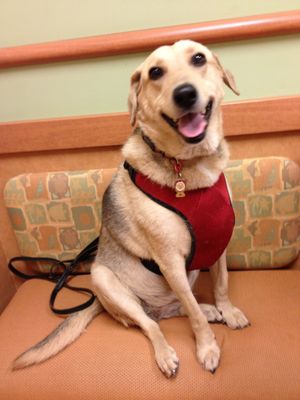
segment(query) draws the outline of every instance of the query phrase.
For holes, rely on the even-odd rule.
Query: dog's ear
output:
[[[131,77],[130,87],[130,91],[128,99],[128,105],[130,116],[130,122],[132,126],[134,126],[136,121],[136,116],[138,108],[138,94],[140,90],[141,82],[141,70],[139,67],[133,74]]]
[[[217,55],[215,54],[213,54],[215,60],[218,68],[220,69],[222,76],[223,81],[236,95],[240,95],[240,93],[236,85],[234,77],[230,71],[224,69]]]

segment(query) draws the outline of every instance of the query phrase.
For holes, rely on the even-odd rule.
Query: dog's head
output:
[[[238,94],[234,79],[231,73],[223,68],[218,58],[206,47],[193,41],[186,40],[177,42],[171,46],[163,46],[154,51],[137,69],[131,77],[131,88],[129,98],[129,108],[132,126],[137,124],[154,143],[158,149],[171,156],[186,159],[200,155],[207,155],[216,151],[223,136],[220,105],[224,95],[223,84],[225,84]]]

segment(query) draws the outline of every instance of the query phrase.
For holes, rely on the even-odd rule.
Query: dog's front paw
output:
[[[176,375],[179,365],[179,360],[174,349],[170,346],[166,346],[162,349],[161,349],[155,353],[156,361],[160,369],[164,374],[166,377],[170,378]]]
[[[242,311],[236,307],[235,307],[231,304],[221,304],[223,305],[218,305],[217,308],[220,312],[222,314],[223,320],[227,325],[229,328],[234,329],[241,329],[246,327],[250,325],[250,323]]]
[[[199,361],[202,365],[204,369],[211,372],[212,373],[214,373],[217,368],[219,364],[220,354],[220,349],[215,340],[214,338],[211,343],[207,344],[197,345],[197,356]]]

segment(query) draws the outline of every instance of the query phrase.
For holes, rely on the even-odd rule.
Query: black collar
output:
[[[182,175],[183,163],[183,161],[176,159],[178,158],[168,156],[162,151],[157,149],[155,145],[151,139],[146,135],[144,133],[140,128],[137,128],[137,133],[140,133],[144,141],[154,153],[160,154],[161,156],[169,161],[175,173],[176,177],[174,184],[174,188],[176,192],[176,197],[184,197],[185,195],[186,182]],[[124,165],[127,170],[128,168]]]
[[[140,131],[142,138],[144,141],[149,147],[153,152],[160,154],[164,157],[170,159],[173,158],[168,156],[162,151],[157,149],[153,141],[146,135],[144,133],[141,129]]]

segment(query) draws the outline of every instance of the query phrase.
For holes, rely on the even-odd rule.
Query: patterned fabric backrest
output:
[[[72,259],[87,245],[99,235],[101,223],[102,197],[116,170],[111,168],[110,169],[96,170],[61,172],[37,173],[16,176],[8,181],[4,190],[4,196],[9,215],[17,240],[20,252],[23,256],[44,257],[50,257],[62,260]]]
[[[292,262],[298,256],[300,245],[300,167],[292,161],[284,158],[274,157],[255,159],[246,159],[242,161],[232,161],[226,171],[226,176],[231,190],[236,219],[234,232],[228,248],[227,255],[228,264],[231,269],[252,268],[267,268],[282,267]]]
[[[82,171],[39,173],[20,175],[9,180],[4,191],[5,201],[21,254],[25,256],[41,256],[52,257],[64,260],[74,258],[78,252],[99,235],[101,220],[102,196],[116,170],[112,169]],[[275,158],[248,159],[241,161],[232,161],[226,171],[226,177],[230,185],[236,218],[234,232],[228,250],[228,266],[232,269],[281,267],[287,265],[297,257],[300,245],[300,168],[291,160]]]

